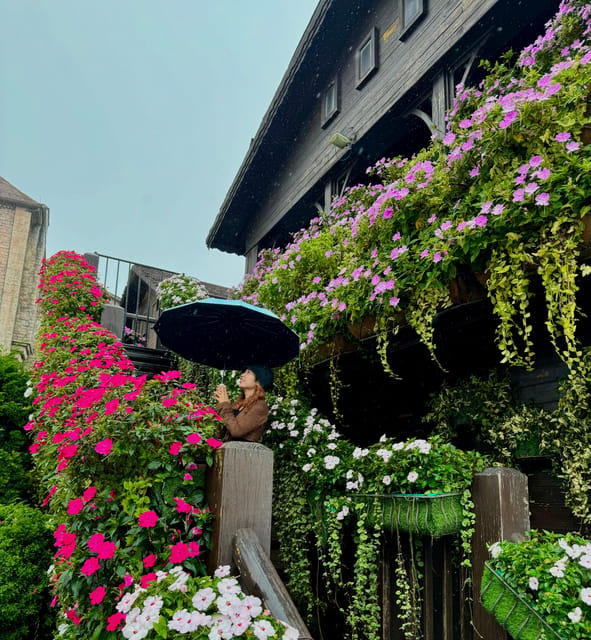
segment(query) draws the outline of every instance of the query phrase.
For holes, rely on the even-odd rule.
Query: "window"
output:
[[[401,39],[403,39],[412,29],[418,22],[424,13],[424,0],[400,0],[401,4],[402,21],[401,19],[402,26]]]
[[[326,127],[329,123],[339,111],[340,106],[339,103],[339,91],[338,78],[334,78],[330,83],[322,96],[321,115],[322,128]]]
[[[360,89],[361,87],[377,68],[377,29],[374,28],[366,37],[357,51],[357,83],[356,88]]]

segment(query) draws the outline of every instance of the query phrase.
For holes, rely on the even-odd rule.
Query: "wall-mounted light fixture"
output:
[[[348,129],[342,132],[339,131],[334,133],[329,139],[329,143],[341,149],[344,149],[352,146],[353,142],[355,141],[355,137],[351,129]]]

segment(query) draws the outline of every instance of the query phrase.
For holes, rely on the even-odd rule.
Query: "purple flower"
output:
[[[394,242],[400,239],[401,237],[401,236],[400,232],[398,232],[394,234],[392,238],[392,242],[393,240]]]
[[[476,166],[472,169],[471,169],[469,173],[470,177],[475,177],[479,175],[479,170],[480,172],[479,166]]]
[[[499,128],[501,129],[505,129],[509,127],[512,122],[516,119],[518,114],[517,111],[512,111],[507,113],[503,119],[499,122]]]
[[[383,218],[385,219],[388,219],[392,217],[393,210],[392,207],[388,207],[384,210],[383,214]]]
[[[454,133],[450,131],[445,135],[443,139],[443,143],[446,145],[450,145],[455,141],[456,137]]]
[[[433,262],[436,263],[440,262],[442,259],[441,251],[440,253],[439,251],[435,253],[433,257]]]
[[[423,258],[427,258],[429,255],[429,250],[427,249],[425,249],[421,252],[420,257]]]
[[[389,303],[392,307],[395,307],[399,305],[400,299],[394,296],[395,297],[390,298]]]
[[[525,192],[529,195],[533,194],[538,188],[538,184],[535,182],[531,182],[527,184],[525,188]]]
[[[529,164],[532,167],[537,167],[543,162],[543,158],[539,155],[535,155],[530,159]]]
[[[500,215],[502,214],[504,209],[504,205],[500,204],[496,204],[492,211],[493,216],[494,215]]]
[[[484,213],[488,214],[489,213],[491,209],[492,203],[491,201],[487,201],[481,205],[481,212]]]
[[[538,194],[535,199],[535,203],[538,205],[545,206],[549,204],[549,194],[545,192],[544,193]]]
[[[534,176],[538,178],[539,179],[543,180],[547,179],[550,175],[551,174],[550,169],[546,168],[543,168],[535,172]]]
[[[428,218],[427,222],[431,224],[436,221],[437,217],[434,213],[433,215],[432,215]]]
[[[484,227],[486,226],[487,222],[487,216],[483,215],[479,215],[474,218],[473,222],[475,226]]]
[[[526,177],[525,175],[519,175],[514,181],[514,182],[516,185],[520,185],[525,183]]]
[[[472,125],[472,121],[469,119],[464,119],[459,123],[459,127],[463,129],[467,129],[471,127]]]
[[[560,132],[562,133],[558,133],[555,137],[555,140],[559,142],[565,142],[570,139],[571,135],[569,132]]]
[[[566,144],[566,151],[570,153],[575,151],[579,149],[580,146],[578,142],[574,141],[571,141]]]
[[[524,200],[525,194],[525,190],[523,189],[517,189],[513,194],[513,202],[521,202]]]
[[[451,220],[448,220],[443,223],[440,228],[441,228],[442,231],[445,231],[451,228],[452,227],[452,223]]]

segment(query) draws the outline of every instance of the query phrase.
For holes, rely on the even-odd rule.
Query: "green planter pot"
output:
[[[480,600],[485,609],[490,612],[504,629],[508,631],[515,640],[566,640],[550,626],[546,622],[534,608],[527,602],[509,585],[495,571],[489,564],[485,563],[481,586]]]
[[[392,533],[405,532],[423,536],[439,537],[446,535],[458,533],[461,529],[463,516],[461,501],[461,493],[448,493],[444,494],[402,494],[376,495],[362,494],[358,496],[370,505],[370,513],[372,517],[376,512],[371,507],[373,501],[378,500],[378,510],[385,530]]]

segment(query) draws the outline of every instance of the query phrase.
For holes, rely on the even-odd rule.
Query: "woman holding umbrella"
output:
[[[269,408],[265,400],[265,392],[271,385],[273,381],[272,371],[265,366],[248,366],[241,374],[238,385],[241,391],[239,397],[231,404],[225,385],[218,385],[214,393],[214,397],[217,403],[216,410],[222,420],[225,432],[222,437],[223,440],[239,440],[253,442],[258,442],[263,432],[268,418]]]

